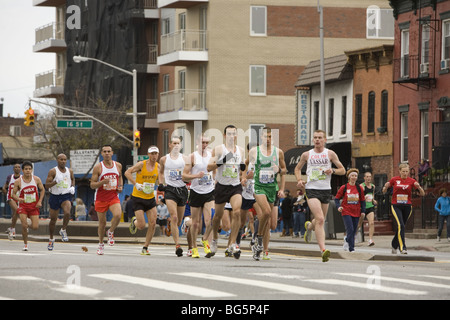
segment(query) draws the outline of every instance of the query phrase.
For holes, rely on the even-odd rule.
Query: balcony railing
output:
[[[64,40],[64,35],[65,31],[64,27],[64,23],[58,23],[54,22],[40,27],[35,30],[35,36],[36,44],[45,41],[49,40],[54,39]]]
[[[154,44],[150,44],[146,46],[137,46],[137,62],[141,64],[156,64],[157,62],[158,50],[158,45]]]
[[[161,35],[161,50],[160,54],[163,55],[178,51],[206,51],[207,47],[206,30],[179,30],[169,34]]]
[[[35,82],[36,86],[36,90],[47,87],[52,87],[61,86],[61,88],[64,84],[64,73],[62,72],[58,72],[55,70],[49,70],[51,71],[44,72],[36,75]]]
[[[157,117],[157,103],[158,103],[157,99],[147,99],[146,102],[146,111],[147,113],[146,118],[149,119],[156,119]]]
[[[205,90],[187,89],[180,89],[161,93],[160,112],[162,113],[176,111],[206,111],[206,104],[205,102],[206,94]]]

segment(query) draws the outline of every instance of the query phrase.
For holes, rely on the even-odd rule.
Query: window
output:
[[[163,77],[163,90],[161,91],[166,92],[170,91],[169,90],[169,85],[170,75],[168,74],[164,74]]]
[[[425,111],[421,112],[421,158],[424,159],[429,159],[428,149],[429,143],[429,134],[428,115],[428,111]]]
[[[362,94],[357,94],[355,97],[355,104],[356,108],[355,115],[355,133],[361,133],[362,131]]]
[[[162,151],[162,155],[165,155],[169,153],[169,146],[168,148],[169,142],[169,130],[163,130],[163,136]]]
[[[449,61],[450,57],[450,20],[444,20],[442,24],[442,32],[443,36],[442,41],[442,56],[441,60],[445,60]],[[441,69],[448,69],[448,68],[450,64],[448,61],[446,67],[445,64],[441,64]]]
[[[170,27],[171,23],[170,18],[165,18],[167,19],[163,19],[161,23],[162,23],[162,28],[161,33],[162,35],[169,34],[171,32],[171,28]]]
[[[408,114],[408,112],[401,113],[401,162],[407,162],[408,160]]]
[[[320,102],[318,101],[314,101],[314,130],[318,130],[319,128],[319,110]]]
[[[373,133],[375,128],[375,92],[371,91],[368,96],[368,123],[367,132],[369,133]]]
[[[341,135],[345,135],[346,133],[347,114],[347,96],[342,96],[341,115],[341,129],[340,131]]]
[[[393,9],[381,9],[376,6],[368,6],[366,13],[366,35],[367,39],[394,39],[394,26],[395,22],[393,13]]]
[[[430,27],[427,25],[423,25],[422,28],[422,38],[421,57],[421,64],[424,65],[428,65],[429,61],[429,54],[430,46],[429,48],[430,36]],[[425,69],[420,69],[421,73],[428,73],[428,71],[425,72]]]
[[[251,13],[250,22],[251,20],[250,31],[250,35],[253,36],[266,36],[267,34],[267,7],[263,6],[251,6],[250,15]]]
[[[383,132],[387,132],[388,116],[388,92],[387,90],[383,90],[381,96],[381,119],[380,126],[382,129],[383,127],[385,131]]]
[[[186,30],[186,13],[184,12],[182,13],[180,13],[178,17],[178,22],[179,24],[178,29],[181,30]]]
[[[409,29],[403,29],[401,33],[401,77],[409,77]]]
[[[333,136],[333,127],[334,109],[334,99],[332,98],[329,99],[328,114],[328,136]]]
[[[261,66],[254,65],[250,66],[250,95],[258,95],[262,96],[266,95],[266,66]]]

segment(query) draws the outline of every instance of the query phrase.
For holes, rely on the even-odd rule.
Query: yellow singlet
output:
[[[159,164],[156,162],[154,169],[150,173],[147,169],[147,164],[148,160],[145,160],[143,167],[140,172],[136,173],[136,183],[142,184],[144,187],[144,191],[138,191],[135,186],[133,189],[132,196],[144,199],[151,199],[155,197],[154,191],[154,187],[156,182],[158,178],[158,170]]]

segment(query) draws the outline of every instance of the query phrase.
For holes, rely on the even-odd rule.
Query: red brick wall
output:
[[[295,84],[298,79],[299,74],[303,72],[305,66],[279,66],[269,65],[266,67],[267,77],[267,95],[278,95],[291,96],[295,94]]]
[[[267,30],[268,36],[301,37],[319,37],[319,14],[316,7],[303,7],[281,6],[267,6]],[[323,9],[324,19],[324,36],[338,38],[366,38],[366,8],[344,8],[328,7]]]

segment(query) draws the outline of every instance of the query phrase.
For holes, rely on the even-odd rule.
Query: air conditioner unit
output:
[[[441,70],[449,69],[450,61],[450,59],[443,59],[445,60],[441,60]]]
[[[429,63],[421,63],[420,66],[420,72],[421,74],[425,74],[429,73]]]

